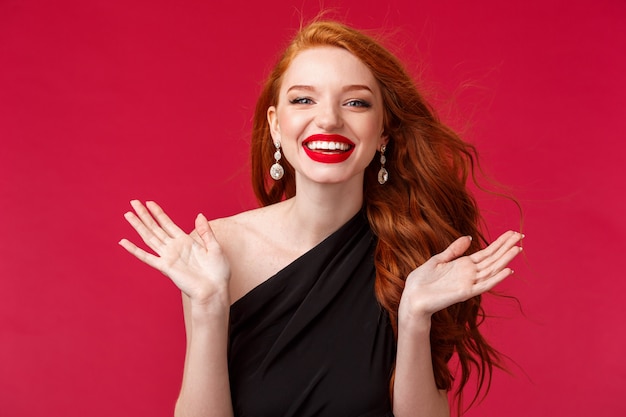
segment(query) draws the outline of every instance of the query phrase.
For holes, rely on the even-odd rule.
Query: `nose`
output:
[[[318,106],[318,111],[316,115],[316,123],[318,127],[326,131],[332,131],[342,127],[343,121],[342,122],[341,112],[340,108],[336,105],[332,103],[321,104],[321,102]]]

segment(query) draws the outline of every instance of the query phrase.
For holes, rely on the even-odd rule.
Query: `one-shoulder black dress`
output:
[[[364,215],[358,214],[318,245],[234,303],[230,311],[229,372],[234,413],[238,417],[387,417],[392,416],[389,395],[389,383],[395,356],[395,343],[388,316],[378,303],[374,293],[374,269],[373,256],[376,240]]]

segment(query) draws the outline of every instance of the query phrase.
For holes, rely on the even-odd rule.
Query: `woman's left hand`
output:
[[[471,237],[465,236],[458,239],[442,252],[432,257],[426,262],[411,272],[407,278],[399,309],[399,319],[406,318],[410,320],[416,318],[425,318],[430,319],[431,315],[456,303],[465,301],[490,289],[514,272],[507,265],[523,250],[518,244],[524,236],[518,232],[508,231],[501,236],[487,247],[468,256],[463,256],[471,244]]]

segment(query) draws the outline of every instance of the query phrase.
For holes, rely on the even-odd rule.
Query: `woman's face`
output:
[[[280,142],[284,157],[294,168],[299,182],[307,180],[319,183],[339,183],[349,181],[362,185],[364,171],[382,144],[388,140],[383,135],[383,105],[379,85],[369,69],[357,58],[346,50],[335,47],[316,47],[302,51],[296,56],[283,76],[277,105],[268,108],[268,118],[273,140]]]

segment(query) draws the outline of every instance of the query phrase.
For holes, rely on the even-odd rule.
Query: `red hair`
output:
[[[363,33],[335,22],[316,21],[301,29],[288,46],[267,80],[257,103],[253,124],[251,157],[253,187],[258,200],[265,206],[296,195],[294,169],[283,158],[284,176],[280,181],[270,180],[269,170],[275,152],[266,115],[268,107],[277,104],[281,78],[296,55],[306,49],[318,46],[335,46],[349,51],[369,68],[380,85],[384,107],[384,133],[389,138],[386,153],[389,181],[381,186],[377,180],[378,165],[376,157],[366,169],[364,184],[364,206],[372,229],[379,239],[375,253],[376,281],[375,285],[377,300],[388,313],[396,336],[398,325],[398,308],[407,275],[435,254],[441,252],[459,236],[469,235],[474,237],[469,253],[479,250],[486,242],[480,229],[482,220],[476,203],[466,186],[469,176],[473,179],[477,154],[473,146],[463,141],[450,129],[442,124],[418,91],[413,81],[397,58],[372,38]],[[478,328],[484,317],[480,295],[464,302],[453,305],[433,315],[430,336],[434,374],[438,388],[451,390],[454,378],[448,364],[453,355],[457,354],[460,367],[457,395],[460,409],[462,391],[469,379],[470,373],[475,367],[479,386],[475,401],[484,387],[488,391],[493,366],[500,367],[500,357],[481,335]]]

